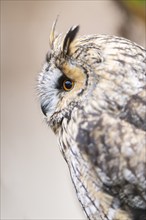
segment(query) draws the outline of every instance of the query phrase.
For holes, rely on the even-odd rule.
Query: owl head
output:
[[[103,112],[108,112],[115,116],[120,115],[122,110],[131,96],[139,92],[144,85],[145,59],[145,50],[138,45],[131,41],[120,37],[105,35],[88,35],[77,38],[76,37],[79,30],[79,26],[75,26],[69,29],[65,36],[60,35],[55,35],[55,27],[56,23],[55,21],[50,36],[50,51],[47,53],[46,60],[38,79],[38,87],[40,98],[41,107],[47,121],[47,122],[56,133],[57,129],[61,125],[64,118],[70,119],[72,112],[79,111],[79,109],[84,109],[84,113],[89,112],[89,107],[92,103],[92,113],[94,108],[99,115]]]
[[[46,56],[46,61],[39,76],[38,81],[38,87],[41,105],[41,109],[45,116],[48,124],[53,127],[56,125],[59,125],[64,117],[69,117],[73,109],[77,106],[81,107],[84,100],[88,98],[90,92],[91,94],[94,86],[92,78],[91,61],[88,65],[87,55],[85,51],[85,47],[83,47],[84,41],[81,45],[81,40],[75,38],[80,26],[75,26],[69,29],[69,30],[63,38],[61,34],[59,35],[55,35],[55,29],[56,21],[52,28],[50,36],[50,50]],[[86,37],[84,40],[86,44]],[[88,88],[88,93],[86,92]]]

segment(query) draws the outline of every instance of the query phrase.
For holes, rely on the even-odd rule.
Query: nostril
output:
[[[47,113],[46,109],[47,111],[46,107],[48,106],[41,104],[41,109],[44,115],[47,116],[46,113]]]

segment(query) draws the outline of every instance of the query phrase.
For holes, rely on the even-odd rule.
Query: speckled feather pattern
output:
[[[69,31],[63,40],[60,35],[55,37],[53,32],[50,42],[51,46],[51,51],[47,56],[47,60],[39,77],[38,84],[41,106],[45,115],[45,119],[57,136],[61,151],[68,165],[73,183],[75,187],[78,198],[87,216],[91,220],[146,220],[146,90],[146,84],[145,80],[146,68],[146,50],[137,44],[126,39],[114,36],[100,35],[93,35],[85,36],[75,39],[79,27],[73,27]],[[55,85],[61,75],[66,77],[75,82],[74,88],[68,92],[61,90],[57,90]]]

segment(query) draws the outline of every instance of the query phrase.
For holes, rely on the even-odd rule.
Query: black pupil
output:
[[[68,90],[72,88],[72,81],[68,80],[66,80],[64,84],[65,88],[68,89]]]

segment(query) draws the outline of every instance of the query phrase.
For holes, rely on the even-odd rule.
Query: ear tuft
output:
[[[59,16],[60,15],[58,15],[52,26],[52,28],[50,34],[49,40],[50,44],[50,47],[53,48],[54,41],[57,36],[56,34],[55,36],[55,30],[56,26]]]
[[[79,24],[78,26],[74,26],[70,28],[70,29],[67,33],[64,39],[63,46],[63,52],[66,54],[70,53],[69,52],[69,48],[72,41],[73,41],[77,34],[79,30]]]

